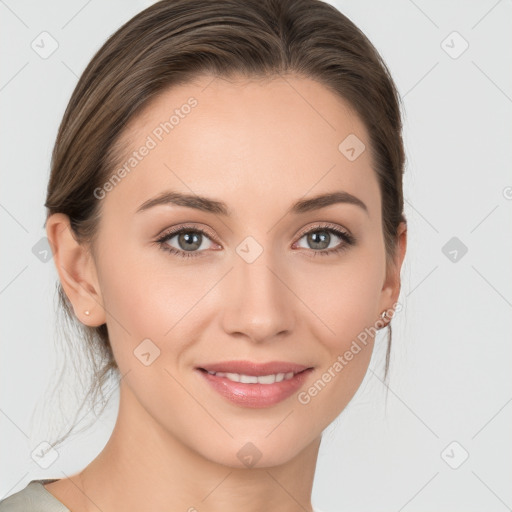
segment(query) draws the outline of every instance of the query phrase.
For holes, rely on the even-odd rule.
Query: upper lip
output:
[[[260,376],[291,372],[298,373],[311,367],[290,362],[280,361],[273,361],[264,363],[260,363],[248,361],[239,361],[233,360],[213,363],[200,366],[198,368],[213,372],[234,373],[255,376]]]

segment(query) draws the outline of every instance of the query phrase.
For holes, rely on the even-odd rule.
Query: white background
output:
[[[380,337],[368,373],[352,402],[323,436],[312,502],[324,511],[504,511],[512,508],[512,388],[511,384],[512,232],[512,137],[512,4],[510,0],[453,1],[346,1],[331,2],[358,25],[383,55],[403,98],[407,165],[404,184],[409,238],[400,300],[406,307],[394,318],[393,349],[388,399],[381,381],[386,338]],[[2,232],[0,279],[1,345],[0,366],[0,499],[23,488],[33,478],[60,478],[81,470],[96,456],[109,438],[117,411],[115,394],[110,409],[92,427],[58,447],[59,457],[46,471],[31,460],[30,453],[44,438],[47,426],[33,411],[44,406],[44,392],[53,374],[58,350],[54,340],[54,292],[57,275],[52,260],[43,264],[31,250],[44,235],[44,205],[51,152],[59,122],[80,73],[109,35],[151,2],[116,0],[29,1],[1,0],[0,7],[1,74],[0,78],[1,160],[0,224]],[[42,31],[48,31],[60,46],[48,59],[42,59],[30,46]],[[454,263],[441,249],[454,236],[469,250]],[[458,58],[452,58],[465,44],[455,31],[470,45]],[[456,470],[449,466],[458,464],[466,451],[469,456]]]

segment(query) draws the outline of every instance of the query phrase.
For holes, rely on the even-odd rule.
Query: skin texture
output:
[[[386,268],[379,186],[371,164],[367,129],[345,102],[316,81],[295,76],[261,80],[204,78],[165,91],[129,124],[123,135],[127,155],[141,147],[155,128],[192,96],[199,102],[101,201],[103,212],[94,256],[73,239],[66,216],[57,213],[48,220],[47,229],[60,279],[80,321],[91,326],[107,323],[114,355],[121,372],[119,415],[112,436],[102,452],[80,473],[45,486],[73,512],[131,510],[266,510],[296,511],[311,510],[311,490],[322,431],[340,414],[360,386],[368,367],[373,347],[373,338],[306,406],[297,401],[297,393],[272,407],[252,409],[234,405],[211,389],[194,367],[222,360],[289,361],[315,367],[301,389],[309,388],[350,346],[359,333],[376,324],[381,312],[394,306],[400,291],[400,270],[405,253],[407,231],[401,226],[395,260]],[[154,241],[166,230],[186,224],[207,229],[212,236],[204,238],[196,257],[184,258],[162,251]],[[202,195],[227,203],[232,215],[227,217],[177,205],[161,205],[138,214],[139,205],[166,190]],[[357,242],[340,252],[322,256],[303,234],[324,223],[351,233]],[[366,204],[368,212],[353,204],[337,204],[300,214],[285,213],[295,201],[334,191],[348,191]],[[366,143],[366,151],[350,162],[337,147],[351,133]],[[147,337],[160,349],[160,356],[147,367],[133,353]],[[250,235],[264,251],[250,264],[235,250]],[[248,469],[236,454],[249,441],[263,454],[255,466]],[[329,248],[347,243],[332,233]],[[183,250],[176,236],[166,244]]]

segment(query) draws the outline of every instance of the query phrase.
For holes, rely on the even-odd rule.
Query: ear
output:
[[[385,282],[382,289],[379,313],[393,309],[393,305],[397,302],[400,293],[401,285],[400,273],[406,250],[407,240],[407,224],[404,222],[400,222],[397,232],[397,244],[394,258],[387,266]]]
[[[46,231],[52,250],[54,260],[63,290],[73,306],[75,316],[84,324],[90,326],[97,326],[106,323],[106,318],[94,260],[88,246],[79,244],[75,238],[71,228],[68,215],[60,213],[50,215],[46,223]],[[89,315],[85,315],[85,311],[90,311]]]

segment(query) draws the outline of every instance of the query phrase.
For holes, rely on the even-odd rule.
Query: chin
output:
[[[204,446],[204,440],[193,448],[198,454],[214,463],[233,468],[260,469],[269,468],[283,465],[294,459],[302,451],[316,438],[320,437],[321,433],[314,437],[307,433],[295,432],[295,436],[274,432],[267,437],[268,432],[262,435],[261,432],[252,436],[242,436],[226,439],[221,443],[218,439],[211,444]]]

